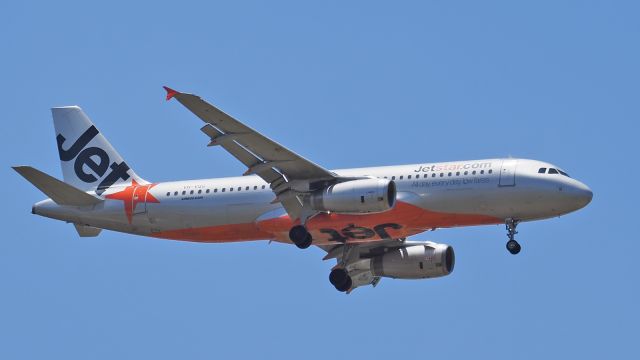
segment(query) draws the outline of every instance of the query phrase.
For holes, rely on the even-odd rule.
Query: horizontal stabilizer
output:
[[[75,227],[80,237],[95,237],[99,235],[102,230],[102,229],[94,227],[87,225],[74,224]]]
[[[89,194],[53,177],[30,166],[16,166],[12,168],[55,202],[60,205],[81,206],[88,206],[97,204],[104,201]]]

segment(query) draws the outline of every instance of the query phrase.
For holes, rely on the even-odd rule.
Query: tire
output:
[[[330,281],[332,285],[337,286],[344,284],[347,280],[348,276],[349,278],[347,271],[341,268],[337,268],[337,269],[332,270],[329,276],[329,281]]]
[[[346,281],[342,284],[339,286],[335,286],[337,290],[341,292],[345,292],[352,288],[352,279],[347,275]]]
[[[512,254],[514,255],[518,254],[521,250],[521,246],[520,245],[517,241],[513,240],[509,240],[506,245],[507,250]]]
[[[296,225],[290,229],[289,234],[290,239],[297,247],[301,249],[305,249],[309,247],[312,243],[312,239],[311,234],[307,231],[305,227],[301,225]]]
[[[312,243],[312,239],[311,234],[307,233],[305,239],[304,238],[301,242],[295,243],[296,246],[301,249],[305,249],[309,247]]]
[[[331,270],[330,276],[329,274],[329,279],[331,283],[337,290],[341,292],[345,292],[352,288],[352,280],[347,271],[341,268]]]

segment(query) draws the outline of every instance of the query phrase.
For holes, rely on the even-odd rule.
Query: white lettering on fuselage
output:
[[[412,187],[435,187],[458,186],[476,184],[483,184],[491,182],[489,177],[475,177],[473,178],[456,179],[438,180],[414,181],[411,184]]]
[[[206,185],[200,184],[194,184],[192,185],[183,185],[182,190],[182,195],[181,200],[200,200],[205,198],[202,194],[202,190],[206,188]],[[197,192],[196,194],[196,190],[198,190]]]

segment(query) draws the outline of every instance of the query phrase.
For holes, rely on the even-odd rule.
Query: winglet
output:
[[[180,94],[179,92],[170,88],[166,86],[163,86],[163,87],[166,91],[167,92],[166,97],[166,101],[167,101],[171,100],[174,96]]]

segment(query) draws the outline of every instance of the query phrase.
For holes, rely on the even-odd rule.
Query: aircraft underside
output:
[[[459,214],[435,212],[402,202],[398,202],[392,210],[383,213],[358,215],[352,214],[322,213],[308,220],[306,226],[313,239],[313,245],[332,245],[344,243],[368,243],[382,240],[401,239],[427,231],[439,228],[495,224],[502,224],[504,220],[493,216],[474,214]],[[265,239],[290,243],[289,234],[290,229],[297,223],[285,214],[280,217],[254,222],[185,228],[151,232],[151,236],[159,238],[203,242],[225,242],[259,240]]]

